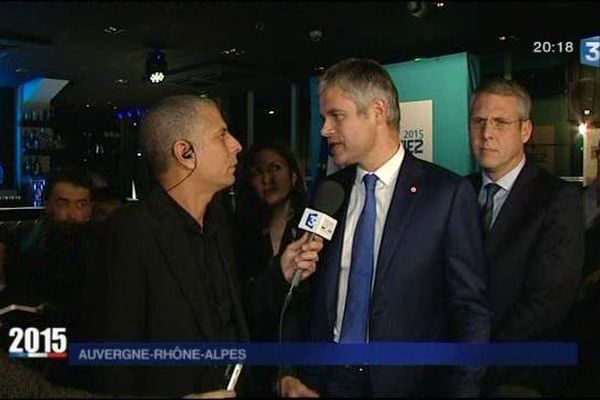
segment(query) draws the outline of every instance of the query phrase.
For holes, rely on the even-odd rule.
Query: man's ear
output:
[[[173,144],[172,151],[173,155],[176,160],[182,165],[187,168],[192,169],[194,166],[194,159],[195,155],[193,146],[189,141],[185,140],[178,140]]]
[[[523,144],[527,143],[530,139],[532,134],[533,127],[530,119],[529,119],[525,121],[524,120],[521,126],[521,139]]]
[[[381,123],[386,124],[387,118],[387,106],[386,102],[382,99],[376,99],[372,104],[371,108],[373,112],[373,114],[375,118],[376,123]]]

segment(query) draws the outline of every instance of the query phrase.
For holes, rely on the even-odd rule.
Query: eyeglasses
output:
[[[507,130],[508,126],[516,122],[522,122],[528,119],[522,119],[508,120],[501,118],[495,117],[497,118],[490,118],[472,117],[469,121],[470,126],[472,130],[483,130],[488,121],[490,121],[492,128],[498,131],[502,131]]]

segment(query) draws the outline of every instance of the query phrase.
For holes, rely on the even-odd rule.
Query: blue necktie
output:
[[[485,203],[483,209],[483,223],[485,231],[488,232],[491,230],[493,222],[493,217],[494,197],[502,187],[497,184],[493,183],[489,183],[485,185],[486,193],[486,198]]]
[[[347,295],[341,334],[339,343],[365,343],[369,318],[371,291],[371,284],[374,265],[374,249],[376,214],[375,186],[378,178],[373,174],[367,174],[363,178],[366,190],[366,196],[365,203],[358,221],[354,235]]]

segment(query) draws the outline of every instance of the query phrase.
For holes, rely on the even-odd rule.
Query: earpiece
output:
[[[194,165],[187,175],[170,187],[165,191],[169,192],[174,189],[181,184],[190,177],[197,167],[197,161],[198,160],[194,159]],[[194,148],[191,142],[186,140],[182,140],[190,146],[180,155],[184,159],[192,159],[195,152]],[[175,146],[172,147],[173,156],[177,157],[175,153]]]
[[[190,146],[182,155],[183,158],[186,159],[191,159],[193,154],[194,154],[194,149],[192,144],[190,142],[189,145]]]

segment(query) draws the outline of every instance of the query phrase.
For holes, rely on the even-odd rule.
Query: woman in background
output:
[[[271,258],[278,255],[280,248],[284,248],[290,240],[289,234],[294,233],[294,229],[306,205],[306,193],[304,177],[296,159],[290,150],[277,144],[263,144],[250,149],[246,157],[243,171],[242,184],[242,195],[244,200],[242,212],[246,222],[250,222],[259,230],[258,234],[264,238],[264,244],[270,244],[263,249]],[[295,226],[292,222],[296,222]]]
[[[244,157],[238,189],[240,196],[237,213],[240,232],[238,262],[244,288],[245,304],[251,304],[265,297],[273,299],[269,304],[278,304],[278,308],[266,309],[248,316],[250,334],[253,341],[268,342],[277,342],[279,338],[279,323],[281,310],[286,292],[281,288],[288,288],[289,284],[282,285],[272,281],[272,272],[279,265],[278,258],[280,253],[297,235],[297,226],[306,205],[307,192],[305,186],[304,176],[293,153],[288,148],[272,143],[252,147]],[[302,331],[301,326],[307,323],[303,316],[308,315],[310,278],[296,289],[283,324],[282,341],[292,341],[299,338],[294,334]],[[273,386],[276,376],[277,368],[255,368],[255,380],[261,388],[257,396],[274,396]],[[269,278],[273,284],[267,285],[257,283]],[[265,286],[272,290],[264,290]],[[256,290],[257,286],[263,290]]]

